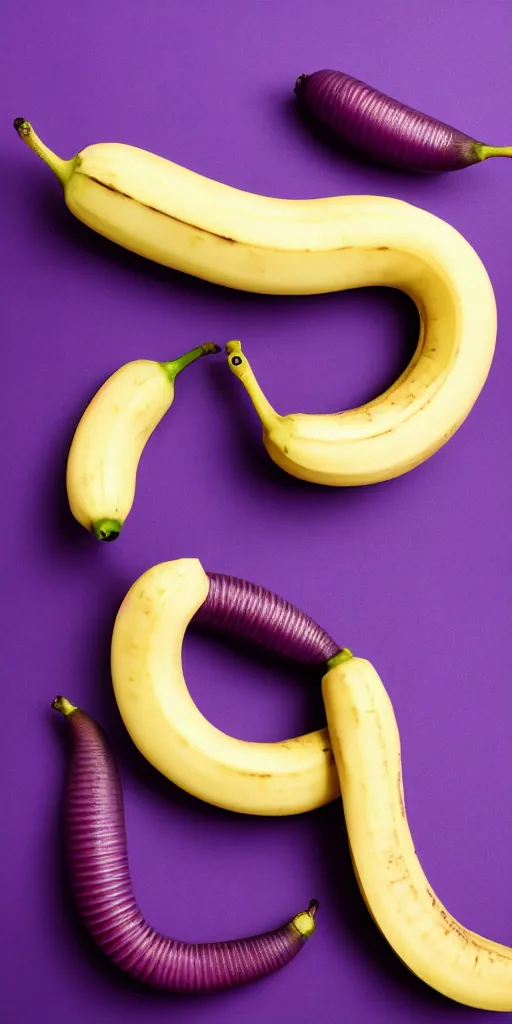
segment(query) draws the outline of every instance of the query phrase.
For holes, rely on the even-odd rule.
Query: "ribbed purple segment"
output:
[[[340,646],[311,618],[292,604],[263,587],[239,578],[222,574],[208,573],[210,584],[208,596],[191,621],[197,625],[218,630],[235,637],[249,640],[271,652],[304,664],[319,667],[340,650]]]
[[[385,163],[406,169],[423,172],[440,172],[460,169],[477,162],[479,158],[475,140],[456,129],[394,99],[345,73],[325,69],[298,78],[295,89],[296,95],[305,108],[325,126],[334,132],[342,139],[366,154]]]
[[[291,922],[274,931],[246,939],[216,943],[190,944],[169,938],[155,931],[145,920],[137,905],[132,887],[127,854],[123,799],[119,776],[107,738],[100,726],[84,712],[76,710],[67,719],[73,736],[66,790],[66,841],[71,883],[78,909],[91,936],[111,961],[134,978],[154,988],[176,992],[212,991],[243,984],[264,976],[290,962],[303,946],[305,941]]]

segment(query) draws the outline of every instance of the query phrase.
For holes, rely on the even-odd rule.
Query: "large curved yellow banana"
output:
[[[77,521],[103,541],[111,541],[117,538],[133,504],[138,464],[148,439],[173,402],[176,376],[186,366],[200,357],[220,350],[216,345],[206,342],[173,361],[163,362],[141,359],[124,364],[107,379],[94,396],[82,416],[73,437],[67,461],[66,484],[70,509]]]
[[[389,391],[369,404],[338,417],[294,417],[279,426],[274,417],[266,442],[272,458],[288,471],[309,480],[335,484],[369,483],[401,474],[429,457],[453,434],[470,410],[482,388],[490,368],[496,340],[496,308],[493,290],[484,266],[472,247],[455,229],[436,216],[400,200],[375,196],[349,196],[301,200],[284,200],[250,194],[199,175],[155,154],[117,143],[91,145],[66,162],[42,144],[29,122],[17,117],[15,127],[26,143],[51,167],[63,185],[65,201],[74,215],[94,230],[142,256],[217,284],[251,292],[275,294],[314,294],[371,286],[397,287],[411,297],[419,311],[421,326],[417,350],[406,371]]]
[[[187,626],[208,595],[209,579],[197,558],[184,558],[158,564],[147,571],[133,584],[120,606],[114,625],[111,647],[111,669],[115,698],[123,721],[132,740],[146,759],[164,775],[187,792],[211,804],[242,813],[262,815],[284,815],[301,813],[323,805],[339,796],[339,784],[326,729],[284,741],[271,743],[246,742],[224,734],[201,714],[188,691],[182,669],[182,643]]]
[[[400,739],[392,704],[379,676],[369,661],[354,657],[347,651],[332,659],[332,667],[323,678],[322,687],[329,731],[338,770],[345,817],[354,868],[363,897],[377,925],[398,956],[413,973],[442,994],[465,1005],[486,1010],[512,1012],[512,949],[477,935],[456,921],[435,894],[424,873],[417,857],[407,820],[403,790]]]

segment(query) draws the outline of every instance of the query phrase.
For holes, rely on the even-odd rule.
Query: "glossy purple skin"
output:
[[[462,169],[480,161],[479,143],[464,133],[392,98],[363,82],[339,71],[324,69],[297,78],[295,93],[302,106],[326,128],[340,139],[374,159],[406,170],[435,173]]]
[[[261,586],[233,576],[213,573],[208,573],[210,584],[208,596],[193,618],[191,623],[226,633],[234,637],[250,640],[270,652],[312,667],[323,667],[328,660],[340,650],[340,646],[312,619],[289,602]]]
[[[88,931],[96,943],[111,961],[133,978],[150,987],[171,992],[189,993],[208,992],[234,987],[263,977],[289,963],[303,947],[306,940],[291,921],[276,930],[244,939],[213,943],[192,944],[173,939],[156,932],[144,918],[136,902],[132,887],[127,854],[123,797],[118,771],[108,739],[99,724],[82,710],[77,709],[66,715],[71,741],[65,796],[65,844],[71,884],[77,907]],[[312,900],[308,911],[314,915],[319,904]],[[60,697],[52,703],[59,710]]]

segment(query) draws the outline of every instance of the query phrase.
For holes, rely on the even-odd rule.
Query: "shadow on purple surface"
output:
[[[48,459],[40,465],[41,477],[35,484],[38,494],[43,496],[40,502],[41,515],[39,535],[44,549],[53,558],[57,552],[60,559],[68,557],[71,551],[79,553],[85,552],[88,559],[92,558],[91,549],[95,548],[99,550],[100,544],[91,543],[93,539],[72,514],[68,502],[66,487],[66,468],[68,454],[74,431],[85,407],[91,396],[89,395],[83,404],[55,436],[55,441],[49,449]]]

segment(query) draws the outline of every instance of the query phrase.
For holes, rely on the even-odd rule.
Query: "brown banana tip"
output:
[[[308,914],[312,917],[314,917],[319,908],[319,903],[316,899],[312,899],[309,904],[307,910]]]
[[[209,354],[220,353],[222,350],[220,346],[214,343],[206,343],[203,347],[204,354]]]
[[[30,126],[29,122],[25,119],[21,117],[16,117],[13,122],[13,125],[18,134],[23,135],[28,135],[30,131]]]

